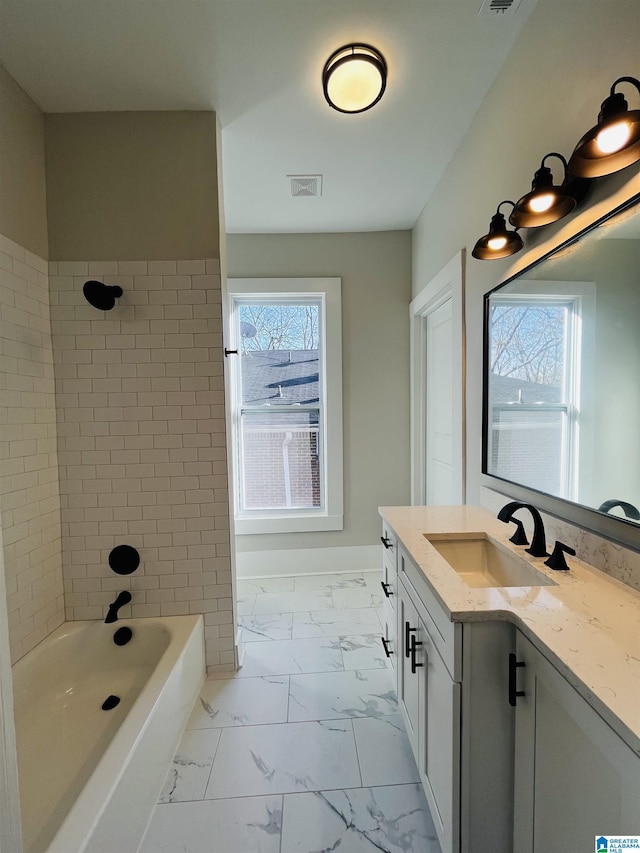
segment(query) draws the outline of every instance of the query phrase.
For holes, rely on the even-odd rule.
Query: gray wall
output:
[[[50,256],[52,260],[84,260],[91,258],[106,260],[217,258],[219,254],[216,146],[216,118],[213,112],[167,112],[124,112],[49,114],[45,116],[48,218],[50,233]]]
[[[0,65],[0,234],[8,238],[42,258],[48,258],[45,174],[44,122],[42,112]]]
[[[342,279],[344,465],[344,531],[338,532],[240,536],[236,541],[239,552],[279,549],[348,546],[376,544],[379,534],[378,505],[408,504],[410,497],[409,456],[409,304],[411,296],[411,233],[404,231],[399,232],[296,235],[227,235],[228,277],[294,277],[335,276]]]
[[[536,234],[524,231],[526,251],[512,259],[481,262],[469,257],[476,240],[487,231],[490,219],[501,199],[515,199],[529,190],[533,173],[546,153],[556,150],[569,156],[579,138],[595,123],[601,102],[617,77],[637,73],[640,32],[640,9],[636,0],[609,0],[605,3],[539,1],[498,77],[479,109],[467,134],[421,214],[413,232],[413,291],[417,294],[462,246],[469,250],[465,284],[467,352],[467,503],[478,503],[481,463],[482,323],[483,294],[559,239],[568,235],[605,211],[600,200],[616,188],[619,200],[640,190],[640,169],[635,165],[620,175],[596,183],[586,212]],[[639,97],[630,88],[628,94],[633,110]]]

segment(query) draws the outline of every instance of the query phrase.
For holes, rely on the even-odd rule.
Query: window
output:
[[[237,279],[228,281],[227,328],[228,348],[238,352],[228,357],[232,410],[236,533],[293,532],[343,529],[342,469],[342,414],[340,281],[336,279]]]
[[[527,295],[492,296],[490,322],[490,426],[489,473],[507,480],[522,482],[535,489],[571,499],[577,494],[579,473],[576,467],[579,435],[581,346],[581,300],[576,297]]]

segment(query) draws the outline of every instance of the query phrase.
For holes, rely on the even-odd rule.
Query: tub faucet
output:
[[[501,521],[507,523],[512,520],[512,517],[516,511],[523,508],[529,510],[532,516],[534,524],[534,531],[532,541],[530,547],[525,549],[529,553],[535,557],[540,557],[547,556],[545,533],[542,519],[537,509],[532,505],[517,501],[512,501],[505,505],[498,514],[497,518]]]
[[[128,591],[121,591],[114,601],[109,605],[109,609],[104,623],[112,623],[118,620],[118,610],[123,606],[127,604],[131,601],[132,597],[131,593]]]

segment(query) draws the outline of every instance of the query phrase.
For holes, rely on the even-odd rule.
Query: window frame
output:
[[[540,406],[538,410],[561,410],[565,412],[566,419],[563,454],[565,458],[565,469],[562,477],[566,494],[554,496],[561,499],[575,501],[579,491],[589,491],[591,487],[591,476],[587,460],[592,450],[593,441],[591,424],[585,423],[584,412],[593,410],[593,401],[590,389],[583,381],[593,370],[596,300],[594,283],[589,281],[545,281],[523,279],[518,281],[517,288],[504,295],[504,302],[532,302],[565,304],[569,311],[569,352],[564,353],[571,365],[568,377],[570,386],[566,391],[566,403]],[[492,407],[488,386],[485,393],[486,424],[482,471],[483,475],[504,482],[513,482],[490,471],[492,420]],[[498,298],[502,295],[492,290],[486,297],[489,306],[488,297]],[[544,293],[537,297],[536,290],[540,290],[544,284]]]
[[[232,426],[229,444],[232,456],[235,531],[237,535],[329,531],[343,530],[343,461],[341,283],[340,278],[231,278],[227,280],[225,298],[225,334],[228,350],[238,350],[238,357],[230,354],[225,360],[227,396],[231,411],[230,422]],[[320,444],[323,449],[321,464],[321,482],[324,486],[323,506],[315,508],[282,510],[240,510],[240,476],[241,464],[240,411],[243,407],[239,394],[240,388],[239,373],[241,346],[235,320],[236,304],[250,300],[293,299],[297,297],[303,300],[318,299],[322,308],[322,317],[319,326],[319,364],[324,395],[319,404]]]

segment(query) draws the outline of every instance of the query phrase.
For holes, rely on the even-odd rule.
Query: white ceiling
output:
[[[518,11],[505,15],[477,15],[482,0],[0,0],[0,58],[9,72],[45,112],[133,110],[217,110],[222,127],[225,212],[228,232],[308,232],[400,229],[412,227],[502,65],[536,0],[521,0]],[[385,55],[389,69],[387,92],[371,112],[349,116],[330,110],[323,97],[319,78],[325,60],[332,51],[350,41],[370,42]],[[323,174],[322,198],[291,198],[287,174]]]

